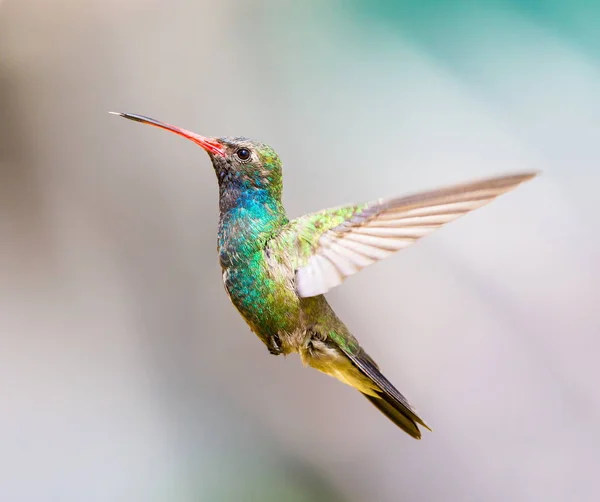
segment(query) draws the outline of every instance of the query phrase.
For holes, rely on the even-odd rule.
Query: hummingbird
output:
[[[125,118],[167,130],[194,142],[208,153],[218,180],[219,196],[219,215],[217,249],[226,293],[250,328],[274,355],[298,353],[304,366],[309,366],[355,388],[396,425],[415,439],[421,439],[421,427],[432,430],[408,401],[384,375],[330,306],[324,294],[364,268],[410,245],[436,229],[490,202],[537,175],[534,171],[488,178],[415,194],[335,207],[315,212],[290,220],[282,203],[282,162],[273,147],[245,137],[206,137],[178,127],[136,114],[109,112]]]

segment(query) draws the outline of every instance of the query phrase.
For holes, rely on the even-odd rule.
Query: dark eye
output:
[[[236,151],[237,156],[240,160],[244,161],[249,159],[251,155],[249,149],[245,148],[241,148]]]

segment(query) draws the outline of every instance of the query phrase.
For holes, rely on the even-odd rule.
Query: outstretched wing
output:
[[[293,264],[297,271],[295,285],[300,297],[310,297],[325,293],[365,267],[409,245],[447,223],[490,202],[498,196],[515,188],[520,184],[534,177],[538,173],[524,173],[487,179],[397,198],[379,200],[364,204],[328,209],[303,216],[290,222],[274,239],[274,244],[292,251]]]

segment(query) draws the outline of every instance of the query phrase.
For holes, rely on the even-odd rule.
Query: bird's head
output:
[[[181,128],[146,117],[133,114],[109,112],[131,120],[147,124],[167,130],[184,137],[199,145],[209,154],[220,185],[224,188],[236,187],[248,190],[259,189],[268,191],[277,196],[281,195],[282,175],[282,164],[277,154],[270,146],[247,138],[239,137],[212,138],[203,136]]]

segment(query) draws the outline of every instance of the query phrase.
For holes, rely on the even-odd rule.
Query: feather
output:
[[[296,246],[299,250],[296,260],[296,291],[302,298],[322,294],[342,283],[345,279],[369,265],[405,248],[436,229],[490,202],[500,195],[512,190],[522,183],[534,177],[537,173],[524,173],[487,179],[403,197],[382,200],[360,205],[344,206],[310,214],[294,220],[284,227],[277,238],[288,239],[292,237],[307,243],[308,247]]]
[[[339,347],[359,370],[365,376],[371,381],[378,390],[375,395],[370,395],[363,392],[363,395],[375,406],[393,422],[407,433],[416,439],[421,439],[421,434],[418,425],[420,425],[431,431],[430,427],[419,416],[416,411],[407,400],[389,381],[380,371],[376,363],[360,348],[356,353],[341,346]]]

